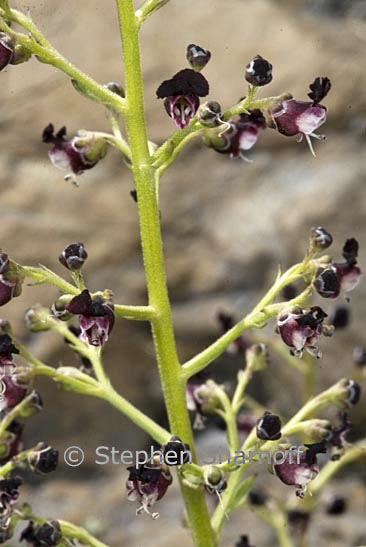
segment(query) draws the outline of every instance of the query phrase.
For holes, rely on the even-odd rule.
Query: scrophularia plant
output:
[[[66,170],[72,180],[97,167],[111,145],[119,151],[136,185],[131,194],[138,207],[148,298],[145,307],[113,303],[111,290],[86,286],[83,274],[89,256],[77,234],[65,249],[54,249],[70,281],[46,268],[19,264],[5,252],[0,253],[0,306],[6,306],[0,324],[1,421],[0,426],[0,543],[7,542],[19,520],[27,521],[19,540],[32,547],[78,545],[107,546],[82,527],[57,519],[57,515],[35,515],[29,505],[18,502],[23,482],[15,472],[25,466],[42,477],[57,470],[58,451],[42,439],[35,447],[23,446],[22,429],[42,407],[41,395],[33,388],[38,376],[45,375],[67,390],[100,398],[110,403],[161,446],[162,459],[130,466],[124,494],[131,502],[131,512],[155,519],[164,511],[164,498],[173,480],[179,483],[192,544],[198,547],[217,547],[221,528],[234,511],[249,508],[275,530],[279,547],[290,547],[299,534],[303,540],[319,502],[318,493],[327,480],[344,465],[365,456],[365,441],[349,443],[348,434],[352,426],[348,410],[360,401],[361,389],[356,379],[364,376],[366,359],[364,347],[356,347],[353,356],[357,373],[352,379],[343,379],[319,394],[314,394],[313,357],[321,358],[322,338],[347,325],[350,313],[331,308],[329,304],[355,288],[360,280],[357,239],[349,236],[343,247],[343,262],[325,255],[334,238],[322,227],[313,228],[304,260],[278,275],[271,288],[246,316],[235,320],[231,313],[217,310],[221,333],[215,342],[183,364],[178,360],[163,258],[158,197],[160,178],[185,145],[196,136],[215,152],[228,155],[227,161],[243,157],[257,144],[266,128],[274,128],[281,136],[305,138],[313,154],[312,138],[324,140],[316,131],[326,122],[328,111],[323,103],[332,86],[329,77],[314,75],[307,101],[294,98],[286,90],[278,97],[257,98],[276,75],[270,61],[259,55],[242,63],[243,98],[230,107],[222,107],[218,97],[209,97],[209,84],[202,72],[213,55],[201,44],[188,44],[183,62],[160,83],[156,82],[156,107],[171,118],[174,132],[160,147],[148,140],[145,123],[139,37],[142,26],[170,0],[146,0],[136,12],[132,0],[115,0],[120,27],[125,70],[123,87],[115,82],[101,84],[77,69],[52,46],[27,13],[13,9],[7,0],[0,0],[0,70],[13,69],[12,65],[40,61],[64,72],[77,92],[109,111],[111,133],[81,130],[67,138],[66,127],[57,128],[45,119],[41,138],[54,166]],[[119,318],[150,322],[169,425],[166,429],[139,410],[113,388],[104,365],[103,348],[118,329]],[[24,280],[53,285],[59,292],[47,309],[37,304],[25,311],[26,324],[32,332],[55,331],[80,358],[80,366],[52,367],[42,362],[18,340],[5,316],[11,301],[21,295]],[[245,394],[248,384],[258,371],[265,372],[269,364],[268,349],[277,352],[304,377],[305,401],[293,417],[279,415],[275,408],[267,409]],[[193,428],[203,428],[213,417],[225,427],[230,458],[215,465],[199,465],[196,460]],[[288,501],[255,487],[254,460],[244,458],[251,449],[268,451],[271,471],[293,494]],[[210,376],[208,366],[225,352],[243,357],[243,364],[235,386],[219,385]],[[325,510],[334,515],[342,513],[347,505],[343,498],[328,501]],[[254,332],[272,321],[277,330],[277,337],[262,337]],[[234,545],[254,547],[243,519],[243,530]],[[299,458],[291,461],[293,442],[304,447]],[[325,418],[321,411],[336,407],[340,414]],[[302,293],[294,288],[297,281],[304,283]],[[278,461],[278,450],[290,458]],[[341,241],[333,245],[339,253]]]

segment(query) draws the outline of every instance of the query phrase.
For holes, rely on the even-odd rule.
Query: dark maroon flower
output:
[[[13,421],[8,427],[0,439],[0,465],[4,465],[15,456],[23,449],[22,437],[23,427],[19,422]]]
[[[297,487],[296,495],[303,498],[306,490],[307,484],[317,476],[319,472],[319,467],[317,461],[317,454],[326,452],[326,444],[323,440],[322,442],[309,445],[305,444],[306,452],[302,453],[298,451],[289,451],[285,452],[285,460],[283,463],[273,464],[273,470],[283,483]]]
[[[212,148],[216,151],[223,154],[228,154],[232,160],[240,157],[246,161],[249,161],[244,154],[245,151],[249,150],[256,144],[260,131],[266,128],[265,118],[260,110],[254,109],[245,114],[241,114],[236,121],[231,120],[226,123],[227,127],[223,129],[220,127],[207,133],[204,137],[204,141],[206,145]]]
[[[12,340],[9,335],[5,334],[0,336],[0,376],[1,384],[0,411],[11,409],[23,400],[29,391],[29,383],[25,375],[19,372],[13,360],[13,354],[18,354],[19,350],[13,345]]]
[[[13,507],[17,501],[19,497],[18,489],[22,483],[22,480],[18,477],[17,477],[0,480],[0,530],[8,530],[10,526],[12,513],[13,513]],[[9,538],[11,534],[7,536],[7,540]]]
[[[347,509],[347,499],[342,496],[332,496],[328,501],[325,509],[327,514],[329,515],[336,516],[344,513]]]
[[[41,441],[35,448],[28,458],[29,463],[32,470],[38,472],[42,474],[46,474],[55,471],[57,467],[58,463],[58,451],[45,443]]]
[[[199,72],[204,68],[209,61],[211,57],[211,52],[204,48],[200,46],[193,44],[188,44],[186,52],[186,57],[192,69]]]
[[[209,91],[209,86],[207,80],[199,73],[191,69],[183,69],[176,74],[169,80],[165,80],[158,88],[156,92],[158,98],[164,99],[164,105],[168,114],[173,120],[177,127],[182,128],[187,126],[196,113],[200,103],[200,97],[206,96]]]
[[[291,349],[291,354],[301,357],[304,350],[320,359],[321,353],[317,346],[320,335],[325,332],[323,324],[324,318],[328,316],[321,308],[316,306],[307,311],[303,310],[298,307],[292,309],[286,312],[281,312],[277,320],[277,327],[282,339]]]
[[[16,267],[11,262],[7,254],[0,251],[0,306],[4,305],[10,301],[14,297],[19,296],[21,292],[21,288],[23,280],[22,276],[18,274]]]
[[[300,101],[291,98],[282,102],[273,109],[270,113],[274,126],[280,133],[286,136],[291,136],[300,135],[298,140],[300,143],[305,136],[312,154],[315,156],[310,136],[320,140],[325,140],[325,135],[318,135],[314,133],[326,120],[327,114],[327,108],[319,103],[328,93],[331,87],[330,79],[325,78],[316,78],[310,86],[311,91],[308,95],[312,100],[312,102]]]
[[[59,258],[60,263],[68,269],[72,271],[76,271],[81,269],[88,256],[87,252],[82,242],[68,245],[62,252]]]
[[[0,71],[7,67],[12,61],[14,57],[14,43],[12,39],[6,34],[0,31]]]
[[[58,521],[52,521],[41,524],[36,524],[32,521],[29,521],[28,525],[22,532],[20,536],[20,541],[25,540],[27,545],[30,547],[56,547],[62,538],[62,535],[60,525]]]
[[[78,135],[68,140],[66,138],[66,127],[63,127],[54,135],[54,127],[51,122],[43,131],[42,140],[45,143],[51,143],[54,145],[49,152],[49,156],[52,163],[58,168],[69,170],[76,175],[81,174],[86,170],[90,169],[96,165],[106,154],[106,144],[104,139],[96,137],[92,132],[85,132],[79,131]]]
[[[2,396],[0,400],[0,411],[8,410],[14,407],[21,402],[25,398],[29,391],[29,383],[22,383],[17,374],[14,374],[10,376],[4,376],[2,379],[3,384],[5,387]]]
[[[268,441],[269,440],[273,441],[280,439],[282,435],[281,430],[282,425],[279,416],[273,414],[269,412],[265,412],[263,416],[257,421],[256,428],[256,434],[259,439]]]
[[[142,465],[138,467],[128,467],[129,475],[126,485],[127,491],[127,497],[129,501],[138,502],[139,505],[136,511],[137,515],[144,511],[150,515],[154,519],[159,518],[159,513],[150,513],[149,508],[162,498],[165,494],[172,481],[172,477],[168,468],[157,463],[151,463]]]
[[[235,319],[233,316],[222,311],[217,313],[217,319],[219,323],[222,334],[224,334],[232,328],[235,324]],[[244,336],[240,336],[226,348],[227,353],[232,354],[243,354],[247,347]]]
[[[235,545],[235,547],[255,547],[252,545],[250,545],[249,540],[249,536],[245,535],[241,535],[238,542]]]
[[[65,308],[74,315],[79,315],[79,322],[81,330],[80,338],[92,345],[97,346],[103,346],[107,341],[114,324],[114,318],[113,305],[96,295],[92,300],[90,292],[86,289],[73,298]]]
[[[325,298],[335,298],[339,296],[341,292],[348,292],[354,289],[360,281],[361,271],[357,265],[358,247],[358,242],[353,238],[347,240],[343,248],[344,263],[335,263],[331,262],[328,266],[319,269],[314,283],[314,287],[321,296]]]
[[[263,86],[269,84],[272,80],[272,64],[258,54],[246,67],[245,78],[247,82],[254,86]]]
[[[164,463],[169,466],[174,466],[183,464],[190,463],[192,458],[189,445],[185,443],[177,436],[173,436],[166,444],[161,447],[163,458]]]

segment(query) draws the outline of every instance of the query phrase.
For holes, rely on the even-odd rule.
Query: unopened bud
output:
[[[88,256],[87,252],[82,242],[69,244],[62,252],[59,258],[60,263],[69,270],[74,271],[80,270],[86,260]]]
[[[331,246],[333,239],[332,235],[328,232],[322,227],[317,227],[312,229],[310,240],[310,251],[315,252],[319,252],[323,251]]]
[[[254,86],[263,86],[270,83],[272,80],[272,64],[270,63],[259,55],[257,55],[246,67],[245,78],[247,82]]]
[[[125,93],[124,88],[118,83],[114,82],[110,82],[106,84],[105,83],[104,87],[109,90],[123,98],[125,97]]]
[[[211,57],[211,53],[206,49],[200,46],[193,44],[187,45],[186,57],[191,67],[196,71],[201,71],[206,65],[209,61]]]
[[[263,370],[267,367],[269,359],[268,350],[265,344],[261,343],[257,344],[251,346],[246,352],[246,367],[254,372],[255,371]]]
[[[46,331],[51,329],[52,325],[50,318],[51,313],[49,309],[44,307],[40,305],[35,305],[28,309],[25,314],[25,322],[28,329],[33,332],[37,332]]]

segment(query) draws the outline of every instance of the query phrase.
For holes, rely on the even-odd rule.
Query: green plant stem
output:
[[[23,462],[27,460],[29,455],[33,452],[34,449],[28,449],[30,450],[26,450],[19,453],[5,464],[4,465],[0,467],[0,477],[6,477],[9,473],[15,469]]]
[[[15,32],[9,27],[1,17],[0,11],[0,29],[16,39],[18,43],[24,46],[37,56],[43,62],[51,65],[57,68],[79,83],[82,88],[88,89],[90,95],[95,101],[100,102],[123,113],[126,100],[109,90],[84,73],[63,57],[48,41],[31,19],[19,11],[11,8],[6,14],[13,22],[18,24],[30,33],[30,37],[24,34]]]
[[[33,395],[31,394],[23,399],[20,403],[9,411],[2,419],[0,423],[0,438],[8,427],[17,417],[21,415],[23,411],[27,406],[32,399]]]
[[[308,425],[307,419],[313,417],[318,411],[332,403],[331,398],[332,397],[334,385],[309,401],[282,427],[282,439],[295,432],[300,433],[302,429],[305,433]],[[218,534],[221,528],[225,518],[225,513],[235,497],[235,494],[242,480],[244,473],[249,467],[251,463],[247,462],[239,467],[239,469],[231,473],[226,491],[222,494],[222,505],[220,504],[215,511],[211,520],[212,525]],[[244,452],[254,447],[263,451],[270,450],[273,446],[273,441],[261,442],[259,443],[254,430],[251,431],[240,450]],[[303,422],[301,427],[299,424]]]
[[[263,508],[258,508],[258,510],[255,510],[256,515],[272,527],[275,532],[277,536],[278,543],[278,547],[293,547],[293,543],[289,534],[288,523],[286,516],[283,510],[271,503],[269,507]]]
[[[171,436],[171,434],[142,412],[114,390],[114,388],[108,383],[102,385],[95,379],[73,367],[62,367],[55,369],[45,364],[34,356],[29,351],[24,345],[15,340],[15,345],[19,350],[22,357],[28,362],[33,365],[32,371],[34,375],[43,375],[51,378],[62,385],[67,389],[86,395],[90,395],[104,400],[113,406],[156,441],[161,444],[165,444]]]
[[[304,404],[313,397],[314,393],[315,381],[315,367],[314,358],[308,353],[303,354],[304,370]]]
[[[162,7],[170,1],[168,0],[146,0],[144,4],[136,12],[136,22],[138,29],[146,19]]]
[[[18,266],[25,277],[35,280],[36,284],[41,284],[45,283],[53,285],[59,289],[64,294],[78,295],[81,292],[79,288],[68,282],[49,269],[43,266],[38,267],[24,266]],[[117,317],[134,320],[149,321],[155,316],[155,309],[151,306],[135,306],[114,304],[114,312]]]
[[[233,411],[236,417],[244,401],[243,400],[244,394],[248,384],[252,378],[253,372],[250,367],[246,367],[245,369],[240,371],[238,375],[238,380],[237,384],[232,400],[232,405]]]
[[[146,131],[143,95],[143,89],[138,32],[139,25],[134,13],[133,0],[117,0],[125,69],[125,81],[126,97],[125,122],[131,150],[132,164],[138,200],[141,240],[149,300],[149,304],[157,311],[151,322],[159,370],[171,431],[189,445],[194,458],[193,438],[185,396],[185,382],[179,377],[180,367],[176,349],[170,305],[167,289],[160,226],[160,218],[154,183],[155,179],[150,156]],[[181,488],[187,512],[188,520],[196,547],[215,547],[216,541],[210,522],[203,492],[188,487],[181,481]]]
[[[184,364],[182,368],[182,374],[186,380],[203,369],[223,353],[231,343],[235,341],[243,332],[251,328],[257,328],[265,323],[270,318],[277,315],[285,307],[290,307],[302,304],[308,299],[311,293],[310,287],[304,291],[293,300],[272,305],[271,303],[286,285],[291,283],[303,276],[307,273],[306,266],[302,263],[293,267],[284,274],[278,278],[272,287],[254,309],[244,318],[211,345],[200,353]]]

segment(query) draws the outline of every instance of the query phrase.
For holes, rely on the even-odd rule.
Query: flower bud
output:
[[[26,62],[31,58],[32,54],[32,52],[21,44],[18,43],[15,45],[13,58],[11,62],[12,65],[16,65],[21,64]]]
[[[191,68],[198,72],[200,72],[206,65],[209,61],[211,57],[211,53],[206,49],[200,46],[193,44],[189,44],[187,47],[186,56],[187,60],[190,64]]]
[[[180,438],[174,435],[166,444],[162,446],[163,460],[166,465],[171,466],[181,465],[183,464],[190,463],[192,458],[189,445],[182,442]]]
[[[320,252],[330,247],[333,241],[333,236],[322,227],[317,227],[312,229],[310,241],[310,250],[315,253],[316,252]]]
[[[23,449],[22,436],[24,426],[15,420],[13,420],[4,433],[0,436],[0,465],[4,465],[19,453]]]
[[[364,347],[355,347],[352,354],[353,360],[356,366],[361,368],[366,367],[366,348]]]
[[[46,474],[55,471],[57,467],[58,463],[58,451],[41,441],[35,448],[28,457],[28,461],[32,471],[41,473],[42,474]]]
[[[82,242],[79,243],[71,244],[66,247],[62,252],[59,258],[60,263],[69,270],[74,271],[80,270],[86,260],[88,255]]]
[[[62,534],[60,525],[58,521],[53,520],[42,524],[36,524],[32,521],[29,521],[28,525],[22,532],[20,536],[20,541],[25,540],[30,547],[56,547],[60,542],[62,538]]]
[[[250,369],[254,372],[262,370],[266,368],[268,364],[269,360],[269,356],[267,347],[264,343],[260,343],[252,346],[246,351],[246,368]]]
[[[209,128],[216,127],[223,124],[222,117],[222,113],[221,106],[218,102],[214,101],[209,101],[204,103],[199,107],[197,112],[197,116],[201,124],[202,125]]]
[[[27,328],[32,332],[38,332],[47,331],[52,328],[52,322],[50,319],[51,313],[49,309],[37,304],[27,310],[25,314],[25,323]]]
[[[197,390],[196,395],[199,399],[201,403],[201,407],[204,414],[210,414],[215,413],[215,410],[221,407],[221,403],[219,395],[219,391],[224,391],[224,387],[217,384],[212,380],[207,380],[207,382],[201,385]]]
[[[212,465],[205,467],[204,474],[204,481],[206,490],[210,493],[216,493],[221,494],[227,487],[227,483],[226,478],[224,472],[220,468],[216,466]]]
[[[245,78],[247,82],[254,86],[263,86],[269,84],[272,80],[272,64],[270,63],[259,55],[257,55],[246,67]]]
[[[106,84],[105,83],[104,87],[109,90],[123,98],[125,97],[125,93],[124,88],[118,83],[114,82],[110,82]]]
[[[67,321],[71,319],[72,315],[67,309],[68,304],[70,303],[73,297],[72,295],[61,295],[53,304],[51,307],[51,311],[53,316],[63,321]]]
[[[330,434],[332,429],[331,423],[327,420],[323,419],[310,419],[307,427],[305,432],[307,437],[313,442],[320,442],[324,440],[328,440]]]
[[[12,327],[10,322],[4,319],[0,319],[0,336],[5,334],[10,336],[11,337],[13,333]]]
[[[281,430],[281,421],[279,417],[269,412],[265,412],[263,416],[257,421],[256,430],[257,437],[262,440],[268,441],[269,440],[273,441],[280,439],[282,435]]]
[[[39,413],[43,408],[43,403],[40,395],[37,391],[33,390],[27,397],[27,402],[25,407],[24,407],[19,415],[20,417],[25,418],[33,416]]]
[[[347,509],[347,499],[342,496],[332,496],[328,501],[325,509],[327,514],[329,515],[336,516],[344,513]]]
[[[356,405],[359,401],[361,394],[361,388],[358,383],[351,379],[342,379],[329,390],[330,399],[333,403],[342,408],[347,408]]]

